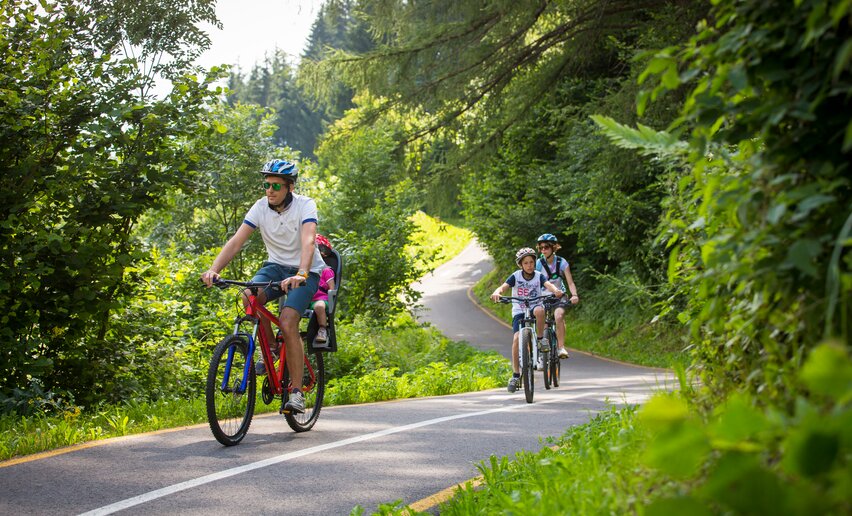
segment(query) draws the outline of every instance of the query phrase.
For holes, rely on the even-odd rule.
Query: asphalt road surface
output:
[[[584,423],[608,402],[639,403],[653,390],[669,387],[671,376],[661,371],[614,363],[575,352],[564,364],[560,388],[544,391],[539,380],[534,404],[525,403],[522,392],[511,394],[502,389],[458,395],[325,408],[312,432],[292,433],[281,415],[256,416],[244,442],[234,447],[219,446],[205,425],[102,441],[27,458],[0,463],[0,514],[203,514],[348,514],[358,504],[371,513],[380,504],[401,500],[406,503],[420,502],[441,490],[478,475],[476,465],[489,458],[547,446],[546,437],[561,435],[568,426]],[[420,316],[436,325],[449,336],[485,348],[507,351],[512,332],[468,300],[467,289],[491,265],[474,243],[458,257],[422,281],[426,309]]]

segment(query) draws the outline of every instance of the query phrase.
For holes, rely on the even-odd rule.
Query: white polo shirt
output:
[[[310,222],[318,223],[317,209],[315,201],[309,197],[293,193],[293,199],[289,207],[281,213],[269,208],[267,197],[260,198],[249,210],[243,223],[255,229],[259,229],[268,253],[268,261],[284,266],[299,267],[301,255],[301,240],[300,231],[302,224]],[[310,270],[319,274],[326,266],[319,251],[315,245],[313,258]]]

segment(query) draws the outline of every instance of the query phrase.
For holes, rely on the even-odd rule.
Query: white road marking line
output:
[[[410,430],[454,420],[525,408],[534,407],[542,404],[569,401],[561,397],[542,401],[536,404],[530,404],[524,403],[475,412],[443,417],[391,428],[301,450],[284,454],[238,467],[225,470],[182,482],[110,504],[84,513],[80,516],[107,515],[185,490],[258,469],[316,453]]]

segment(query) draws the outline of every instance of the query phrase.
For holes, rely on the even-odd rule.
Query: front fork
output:
[[[538,343],[534,328],[528,327],[523,328],[528,329],[530,334],[532,344],[531,365],[534,369],[537,363],[538,357]],[[518,352],[518,362],[522,367],[523,361],[523,339],[519,339]]]

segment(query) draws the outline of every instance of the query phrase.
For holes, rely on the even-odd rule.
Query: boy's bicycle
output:
[[[515,296],[499,296],[499,302],[504,303],[509,303],[513,301],[517,301],[522,305],[524,312],[524,317],[519,333],[518,347],[519,353],[519,361],[524,392],[527,403],[532,403],[534,395],[534,366],[538,357],[538,346],[535,328],[535,318],[532,303],[542,296],[519,297]]]
[[[555,319],[554,312],[556,308],[561,306],[566,308],[573,305],[563,302],[564,298],[557,298],[554,296],[544,296],[545,318],[545,328],[543,334],[543,339],[541,345],[541,356],[544,367],[543,374],[545,389],[550,389],[552,384],[553,387],[558,387],[561,373],[561,360],[558,355],[558,344],[555,329]]]
[[[214,285],[221,288],[236,286],[248,291],[248,304],[245,309],[245,314],[236,318],[233,334],[226,337],[214,348],[209,367],[206,388],[206,404],[208,420],[212,432],[217,441],[228,446],[236,445],[244,438],[252,421],[256,400],[256,375],[253,357],[259,341],[262,359],[268,372],[264,379],[261,391],[262,402],[271,404],[277,396],[281,396],[281,410],[289,426],[298,433],[310,430],[318,419],[324,397],[325,381],[323,354],[305,345],[305,373],[300,386],[304,395],[306,409],[304,413],[293,413],[284,409],[289,396],[287,388],[290,380],[286,365],[286,349],[283,342],[279,342],[281,354],[278,367],[274,366],[275,358],[269,345],[276,339],[271,335],[267,335],[267,327],[259,322],[261,318],[281,328],[278,318],[257,300],[257,294],[262,289],[277,284],[265,282],[247,282],[219,279]]]

